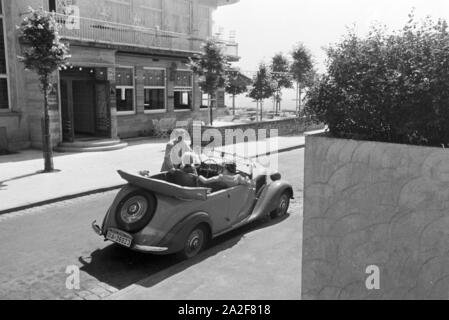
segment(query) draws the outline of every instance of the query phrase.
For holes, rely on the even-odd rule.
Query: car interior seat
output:
[[[167,181],[171,183],[176,184],[183,187],[188,187],[195,188],[199,186],[198,179],[195,175],[183,172],[182,170],[176,170],[167,173]]]

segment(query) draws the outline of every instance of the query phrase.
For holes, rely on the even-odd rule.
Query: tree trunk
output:
[[[263,101],[261,101],[260,110],[260,122],[264,121],[263,120]]]
[[[300,110],[299,99],[300,99],[299,94],[299,82],[297,82],[296,85],[297,85],[296,88],[296,109],[297,115],[299,118],[300,114]]]
[[[49,110],[48,99],[49,83],[43,85],[44,95],[44,127],[43,151],[45,166],[44,172],[48,173],[54,171],[53,155],[51,142],[50,121]]]
[[[213,94],[211,96],[211,102],[209,108],[209,115],[210,125],[213,126],[214,119],[213,118],[213,110],[215,102],[215,98],[216,96],[217,95]]]
[[[234,93],[233,95],[233,113],[234,117],[236,114],[236,110],[235,99],[236,95]]]
[[[279,115],[281,110],[280,107],[279,99],[280,100],[279,92],[277,92],[275,96],[276,108],[276,115]]]
[[[275,95],[273,99],[274,105],[274,109],[276,117],[278,115],[277,102],[276,96]]]
[[[279,112],[281,112],[282,111],[281,106],[281,91],[279,91],[278,94],[278,98]]]
[[[258,122],[259,114],[259,100],[256,100],[256,122]]]
[[[298,102],[298,114],[300,117],[302,110],[302,89],[301,85],[299,85],[298,90],[298,97],[299,95]]]

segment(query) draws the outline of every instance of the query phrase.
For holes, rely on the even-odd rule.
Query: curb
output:
[[[87,196],[116,190],[121,188],[127,184],[119,185],[97,189],[92,190],[70,195],[60,197],[47,200],[26,205],[8,209],[4,210],[0,210],[0,216],[11,213],[25,210],[43,206],[55,203],[74,199]],[[268,156],[274,154],[279,154],[288,152],[299,149],[303,149],[305,147],[305,143],[300,145],[294,146],[282,149],[275,152],[269,152],[265,154],[262,154],[250,157],[252,160],[259,157]]]
[[[122,188],[125,184],[109,187],[97,189],[80,193],[64,196],[47,200],[26,205],[8,209],[0,211],[0,216],[11,213],[25,210],[43,206],[55,203],[75,199],[81,197],[83,197],[100,193],[104,193]]]

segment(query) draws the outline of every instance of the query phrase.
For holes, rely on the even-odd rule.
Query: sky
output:
[[[348,27],[355,26],[355,30],[362,35],[366,33],[371,25],[376,22],[386,25],[388,29],[395,30],[404,26],[408,19],[408,15],[415,7],[415,16],[419,19],[429,15],[436,19],[441,18],[449,19],[449,0],[241,0],[237,4],[221,7],[214,13],[215,29],[222,27],[226,38],[230,31],[236,31],[236,39],[239,44],[239,54],[242,60],[236,65],[245,71],[256,71],[260,62],[264,61],[268,63],[273,55],[280,52],[289,54],[296,43],[302,42],[311,50],[317,69],[321,72],[325,71],[325,52],[323,48],[339,41],[346,33]],[[294,92],[286,91],[283,103],[289,108],[294,108]],[[249,99],[239,98],[239,104],[251,104]]]

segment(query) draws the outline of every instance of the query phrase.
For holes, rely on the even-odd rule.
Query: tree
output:
[[[387,142],[434,146],[449,146],[449,98],[449,27],[445,20],[434,21],[429,18],[420,23],[415,22],[412,14],[410,20],[403,29],[390,33],[383,29],[374,27],[366,37],[359,37],[353,31],[338,44],[328,50],[328,71],[308,93],[306,111],[317,122],[326,123],[334,136],[348,138]]]
[[[230,67],[225,55],[222,52],[220,45],[214,40],[208,40],[203,47],[204,53],[195,57],[196,58],[190,60],[189,66],[194,73],[199,77],[198,80],[199,85],[202,91],[211,97],[211,105],[209,106],[210,120],[210,124],[213,125],[213,110],[216,99],[216,94],[218,89],[226,87],[227,81],[227,76],[226,71]]]
[[[240,95],[248,91],[248,87],[251,83],[251,82],[247,77],[243,76],[240,72],[236,71],[232,71],[229,76],[229,80],[228,84],[226,88],[226,92],[231,95],[232,95],[233,99],[233,114],[234,116],[236,112],[235,99],[237,95]]]
[[[276,115],[281,110],[282,92],[283,89],[288,89],[294,87],[291,79],[290,70],[290,64],[288,58],[281,53],[279,53],[272,58],[272,62],[270,68],[272,75],[272,79],[275,85],[275,89],[274,96],[276,104]]]
[[[304,89],[313,85],[314,80],[316,76],[314,71],[313,66],[312,56],[309,50],[300,42],[294,49],[292,53],[292,57],[293,61],[291,65],[291,69],[290,71],[296,83],[297,87],[297,99],[296,108],[299,114],[302,108],[302,94]]]
[[[42,9],[36,10],[30,8],[31,12],[30,16],[25,17],[20,26],[19,29],[21,39],[29,46],[19,58],[24,64],[27,70],[31,70],[37,73],[44,98],[44,108],[43,131],[44,129],[43,149],[45,164],[44,172],[54,172],[53,155],[51,140],[49,108],[48,100],[52,85],[50,82],[51,75],[59,69],[64,68],[68,65],[68,60],[70,57],[68,47],[60,41],[60,37],[58,31],[59,25],[56,20],[54,14],[46,12]]]
[[[262,121],[263,111],[263,100],[270,98],[276,91],[276,85],[273,81],[266,65],[262,63],[259,67],[259,69],[256,74],[253,80],[253,85],[248,95],[249,97],[254,99],[257,103],[257,111],[260,104],[260,121]]]

